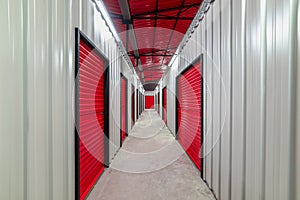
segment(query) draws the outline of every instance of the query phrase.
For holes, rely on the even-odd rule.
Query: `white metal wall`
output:
[[[220,1],[214,1],[204,18],[194,30],[178,56],[179,61],[178,72],[184,69],[199,55],[203,53],[204,97],[204,149],[204,179],[215,194],[218,199],[226,200],[257,199],[300,199],[299,185],[300,179],[300,150],[300,135],[299,124],[300,110],[299,106],[300,98],[299,46],[300,48],[299,5],[298,0],[224,0]],[[167,85],[169,90],[175,86],[175,77],[169,73],[162,81],[162,86]],[[172,103],[168,102],[168,123],[170,127],[174,123],[175,109],[169,109]],[[168,101],[175,103],[175,99],[168,95]],[[177,67],[175,63],[172,67],[175,72]]]
[[[175,110],[176,108],[176,82],[177,70],[178,60],[177,58],[174,62],[173,66],[169,71],[169,72],[165,78],[166,80],[167,90],[167,125],[170,130],[175,137],[176,127],[176,119],[175,121],[176,114],[175,116],[173,112],[168,112],[170,110]]]
[[[0,23],[1,27],[0,38],[1,45],[0,50],[1,65],[0,70],[0,164],[0,199],[24,199],[37,200],[44,199],[73,200],[75,192],[74,167],[75,162],[74,147],[74,115],[73,111],[74,93],[74,67],[75,27],[79,27],[105,54],[110,60],[110,72],[111,91],[119,91],[121,56],[118,47],[107,28],[103,20],[97,12],[92,1],[78,1],[66,0],[62,1],[18,0],[13,1],[0,0]],[[111,92],[110,117],[110,133],[114,143],[119,142],[120,92],[115,98]],[[117,148],[112,147],[110,158],[112,158]],[[134,77],[132,81],[137,86],[137,82]],[[116,113],[113,118],[111,113]]]

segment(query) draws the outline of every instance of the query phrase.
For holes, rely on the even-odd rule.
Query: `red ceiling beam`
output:
[[[168,43],[168,45],[167,45],[165,54],[167,54],[168,48],[170,44],[172,38],[175,30],[176,28],[177,22],[178,24],[178,20],[180,16],[180,15],[182,12],[183,7],[185,3],[185,0],[182,0],[182,2],[181,6],[177,15],[177,19],[174,24],[170,37]],[[162,65],[164,63],[165,57],[163,57],[161,64]]]
[[[133,15],[131,16],[134,17],[146,15],[154,14],[164,12],[172,11],[182,9],[194,7],[199,8],[200,4],[201,3],[193,3],[195,4],[185,5],[184,5],[177,7],[170,8],[158,10],[156,12],[156,10],[154,11],[146,12]]]
[[[178,18],[177,16],[154,16],[156,17],[152,16],[154,17],[148,16],[138,16],[136,17],[132,17],[133,20],[148,20],[146,19],[153,20],[192,20],[195,18],[187,17],[182,17]]]

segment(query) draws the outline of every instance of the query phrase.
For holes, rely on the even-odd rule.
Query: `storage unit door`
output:
[[[189,68],[177,77],[177,99],[178,97],[177,106],[177,131],[178,141],[199,170],[202,171],[202,165],[200,157],[200,153],[202,134],[202,79],[200,75],[200,63],[197,63]]]
[[[134,99],[135,95],[135,92],[133,84],[131,88],[131,92],[132,90],[131,99],[131,112],[132,124],[132,128],[135,122],[135,97]]]
[[[147,109],[153,109],[154,107],[154,96],[145,96],[145,100],[146,104],[145,102],[146,108]]]
[[[163,119],[166,124],[167,122],[167,93],[166,86],[163,90]]]
[[[95,51],[89,42],[81,37],[79,48],[79,76],[77,81],[79,81],[78,87],[79,91],[79,132],[79,159],[79,193],[80,199],[85,199],[85,198],[100,176],[104,169],[104,133],[105,125],[104,127],[105,97],[105,84],[106,80],[105,65],[105,61],[101,55]]]
[[[121,136],[123,142],[124,140],[127,135],[127,80],[123,75],[121,82],[122,80],[121,93]]]

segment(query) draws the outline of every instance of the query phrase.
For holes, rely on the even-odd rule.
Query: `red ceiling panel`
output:
[[[118,5],[118,0],[103,0],[103,1],[107,8],[110,13],[121,14],[121,10],[119,4]]]
[[[165,71],[161,66],[169,63],[171,59],[182,39],[199,8],[202,0],[128,0],[129,7],[133,23],[139,52],[145,78],[144,83],[156,81],[160,79]],[[123,32],[120,37],[126,47],[126,25],[122,23],[122,13],[119,5],[118,0],[103,0],[113,20],[116,29],[119,33]],[[129,41],[128,47],[130,55],[130,58],[134,66],[136,66],[136,60],[133,55],[131,41]],[[149,73],[149,69],[153,69],[150,71]],[[150,72],[151,72],[150,76],[148,76]],[[138,74],[141,78],[140,73]]]
[[[146,49],[153,48],[154,32],[154,28],[150,28],[144,27],[146,28],[137,28],[135,32],[138,45],[139,49]],[[154,27],[154,24],[153,25]],[[149,34],[150,33],[152,34]]]
[[[167,0],[160,0],[158,3],[158,9],[161,10],[168,9],[176,7],[180,7],[182,5],[182,1],[184,0],[171,0],[173,1]],[[176,10],[178,10],[177,8]]]
[[[155,11],[156,9],[156,0],[128,0],[130,7],[131,14],[134,15],[142,13],[151,11]]]

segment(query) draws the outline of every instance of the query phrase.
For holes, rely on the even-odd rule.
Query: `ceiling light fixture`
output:
[[[117,32],[113,24],[106,8],[105,5],[104,5],[102,0],[94,0],[95,4],[97,5],[98,9],[100,12],[102,16],[106,22],[112,33],[117,42],[120,42],[121,41]]]

